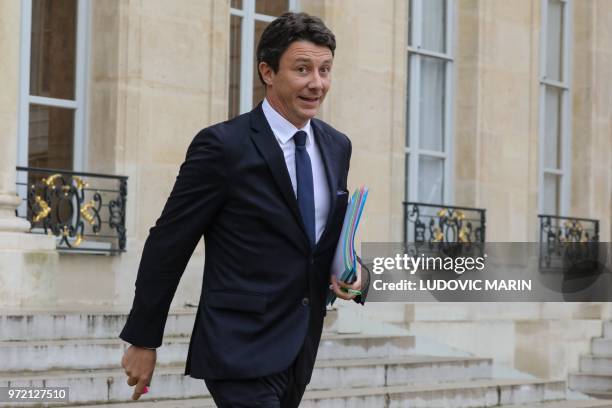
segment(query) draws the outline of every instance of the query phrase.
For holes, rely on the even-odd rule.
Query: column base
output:
[[[15,210],[21,203],[21,198],[14,194],[0,194],[0,232],[4,231],[15,232],[26,232],[30,230],[30,224],[27,220],[15,216]]]
[[[56,305],[59,301],[57,287],[59,271],[59,255],[55,248],[55,237],[51,236],[18,232],[10,232],[0,231],[0,308],[20,308],[47,307]]]

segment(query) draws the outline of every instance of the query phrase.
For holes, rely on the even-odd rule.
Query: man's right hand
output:
[[[122,359],[122,365],[128,377],[127,382],[129,386],[135,386],[134,392],[132,396],[132,400],[138,400],[143,393],[145,393],[145,387],[150,385],[151,380],[156,362],[156,349],[149,349],[131,345],[125,352]]]

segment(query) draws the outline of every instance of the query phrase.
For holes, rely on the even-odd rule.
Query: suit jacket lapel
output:
[[[318,242],[322,242],[329,228],[329,223],[333,216],[336,205],[337,197],[338,167],[336,163],[336,151],[335,146],[331,138],[318,123],[316,119],[312,119],[311,123],[317,144],[321,153],[325,169],[330,197],[330,205],[327,219],[324,231]]]
[[[251,126],[255,132],[250,135],[258,150],[266,162],[278,187],[287,204],[301,228],[304,240],[310,246],[308,237],[302,219],[282,150],[279,145],[265,117],[260,103],[250,114]]]

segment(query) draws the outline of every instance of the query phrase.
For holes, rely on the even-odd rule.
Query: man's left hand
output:
[[[334,275],[331,276],[330,281],[332,290],[337,297],[346,300],[350,300],[359,295],[342,290],[342,288],[350,289],[360,291],[361,289],[361,267],[359,266],[356,273],[357,277],[357,280],[351,284],[345,282],[337,279]]]

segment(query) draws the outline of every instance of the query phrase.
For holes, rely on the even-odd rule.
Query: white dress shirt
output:
[[[294,192],[297,198],[297,186],[295,156],[295,145],[292,138],[297,131],[301,130],[306,132],[307,136],[305,145],[310,158],[313,174],[314,195],[315,207],[315,220],[316,242],[320,238],[325,228],[329,211],[330,203],[328,184],[324,166],[319,148],[315,142],[315,136],[309,120],[304,127],[298,129],[275,110],[269,103],[267,98],[263,100],[262,107],[265,116],[283,152],[288,172],[290,177]]]

